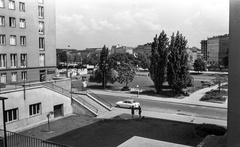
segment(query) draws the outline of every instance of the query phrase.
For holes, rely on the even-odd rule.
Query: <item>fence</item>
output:
[[[96,94],[92,92],[92,91],[88,89],[87,92],[92,96],[107,106],[111,109],[112,107],[112,105],[108,102]]]
[[[7,142],[7,147],[71,147],[67,145],[60,144],[53,142],[45,140],[43,140],[32,137],[27,136],[12,132],[8,131],[6,131],[7,137],[6,136]],[[0,130],[0,138],[1,136],[0,143],[0,147],[4,147],[4,137],[3,137],[4,132],[1,128]]]

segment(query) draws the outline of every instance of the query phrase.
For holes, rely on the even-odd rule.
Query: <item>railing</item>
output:
[[[79,96],[75,94],[70,92],[70,91],[65,89],[61,87],[56,85],[49,82],[44,83],[42,84],[45,85],[45,86],[50,88],[65,95],[66,96],[77,99],[79,101],[84,105],[93,111],[97,114],[98,113],[98,109],[96,108],[92,105]]]
[[[24,81],[26,82],[22,81],[24,82],[18,82],[4,85],[6,84],[2,83],[1,82],[0,91],[15,90],[24,88],[24,84],[26,89],[26,87],[32,87],[41,86],[42,84],[41,82],[33,81]]]
[[[87,91],[89,95],[90,94],[91,95],[98,100],[103,103],[110,108],[112,108],[112,105],[108,102],[96,94],[92,92],[92,91],[88,89]]]
[[[7,143],[6,141],[8,147],[70,147],[70,146],[57,143],[45,140],[38,139],[33,137],[31,137],[16,133],[8,131],[6,131],[7,138],[6,136]],[[0,129],[0,138],[1,136],[0,143],[0,147],[4,147],[4,130]]]

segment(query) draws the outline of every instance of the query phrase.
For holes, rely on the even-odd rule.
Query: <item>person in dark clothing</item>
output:
[[[132,119],[134,115],[134,106],[132,106],[131,109]]]
[[[141,118],[141,115],[142,111],[140,105],[138,108],[139,114],[139,118]]]

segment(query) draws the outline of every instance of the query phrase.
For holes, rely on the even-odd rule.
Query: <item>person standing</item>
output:
[[[141,118],[141,115],[142,111],[140,105],[138,108],[139,114],[139,118]]]
[[[132,106],[131,109],[132,119],[134,116],[134,106]]]

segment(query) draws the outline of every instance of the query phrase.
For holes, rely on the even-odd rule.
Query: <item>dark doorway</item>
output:
[[[46,71],[44,70],[40,70],[39,76],[40,78],[40,82],[46,81]]]
[[[54,118],[60,117],[63,116],[63,104],[59,104],[61,105],[55,105],[54,108]]]

